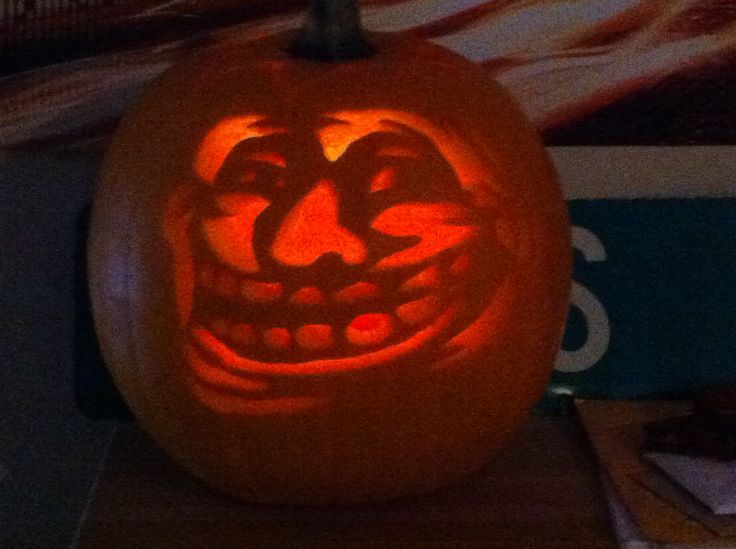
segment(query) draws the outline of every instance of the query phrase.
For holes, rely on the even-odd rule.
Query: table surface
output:
[[[350,507],[295,508],[246,504],[215,493],[179,468],[133,423],[121,425],[116,432],[79,531],[76,549],[194,548],[229,549],[252,547],[493,547],[503,548],[596,549],[616,547],[596,464],[581,427],[575,418],[532,417],[514,440],[489,466],[460,484],[428,494],[385,503]]]

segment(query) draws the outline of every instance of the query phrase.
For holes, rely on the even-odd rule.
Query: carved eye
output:
[[[371,178],[369,192],[373,193],[389,189],[394,186],[396,179],[396,169],[392,167],[383,167]]]
[[[286,166],[286,159],[279,153],[272,151],[259,151],[241,155],[236,153],[226,160],[215,181],[215,186],[222,192],[232,191],[253,192],[260,194],[266,194],[271,189],[284,187],[284,177],[283,173]]]

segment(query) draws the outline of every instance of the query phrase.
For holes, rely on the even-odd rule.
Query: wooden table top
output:
[[[510,549],[599,549],[616,547],[595,461],[582,430],[575,418],[532,417],[510,446],[504,449],[490,465],[461,484],[429,494],[385,503],[350,507],[293,508],[247,504],[217,494],[183,471],[156,446],[134,423],[124,424],[117,430],[80,529],[76,549],[200,548],[225,549],[264,547],[483,547]]]

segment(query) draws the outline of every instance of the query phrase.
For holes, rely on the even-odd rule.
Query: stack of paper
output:
[[[736,514],[736,461],[723,462],[705,458],[701,458],[665,453],[651,452],[644,455],[692,495],[705,505],[715,514]]]
[[[631,401],[576,401],[576,407],[599,461],[609,497],[612,521],[622,546],[628,549],[679,548],[736,549],[736,514],[715,514],[669,477],[668,461],[664,468],[644,455],[644,441],[643,424],[689,413],[692,404],[685,402]],[[727,509],[736,485],[732,480],[728,489],[728,480],[736,476],[723,476],[724,471],[719,469],[717,481],[715,472],[690,482],[701,488],[707,485],[717,501],[722,503],[721,509]],[[693,476],[691,470],[681,476]],[[724,499],[723,494],[732,494]],[[681,473],[687,469],[680,468]]]

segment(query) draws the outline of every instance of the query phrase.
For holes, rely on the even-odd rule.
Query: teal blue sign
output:
[[[693,199],[576,200],[569,202],[575,251],[574,278],[568,324],[561,351],[548,393],[548,400],[563,399],[571,395],[592,398],[625,398],[683,392],[695,387],[736,379],[736,198],[697,198]]]

